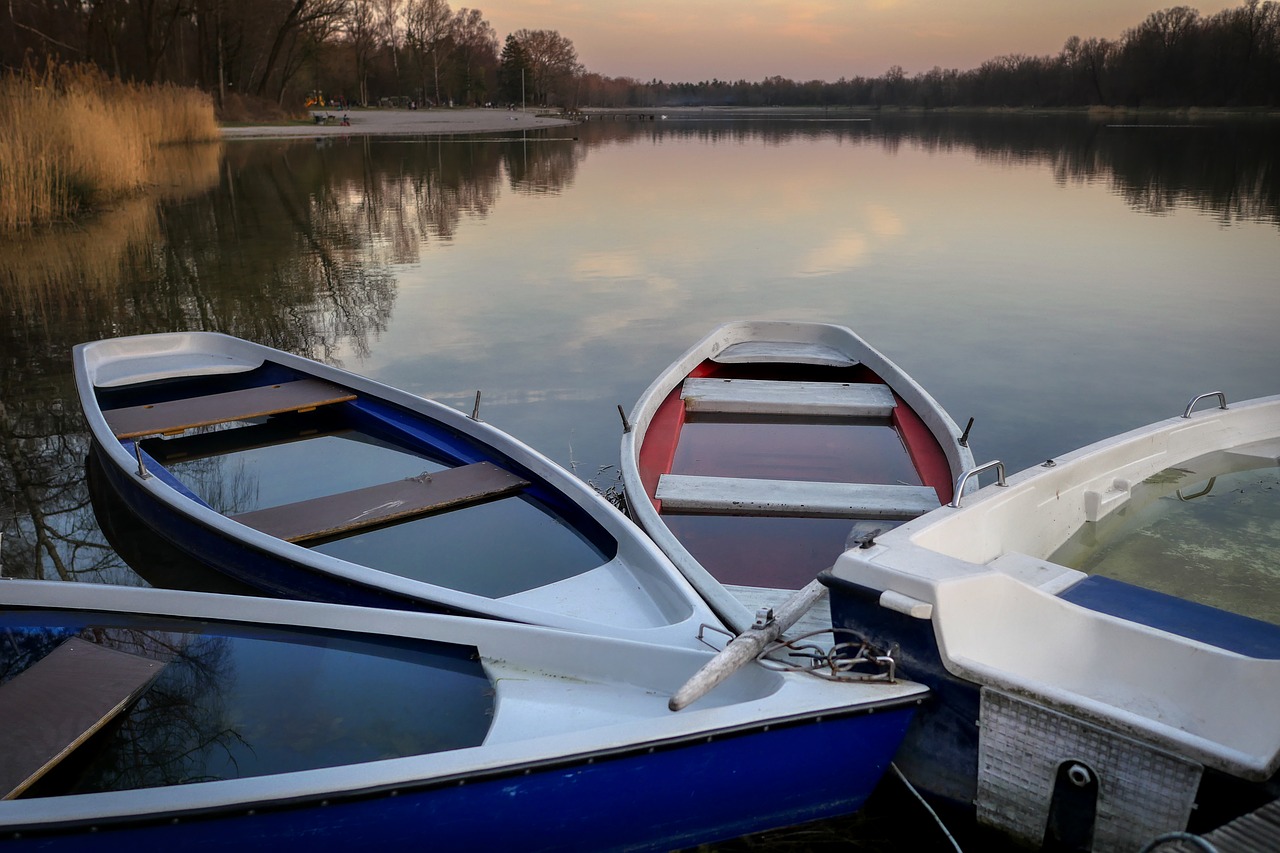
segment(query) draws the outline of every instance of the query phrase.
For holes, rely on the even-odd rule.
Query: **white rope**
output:
[[[933,819],[941,831],[957,853],[963,853],[961,847],[936,812],[919,793],[895,764],[891,762],[890,767],[898,778],[915,797]]]

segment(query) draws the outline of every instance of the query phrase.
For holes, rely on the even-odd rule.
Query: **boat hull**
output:
[[[826,324],[786,322],[737,322],[719,327],[679,358],[651,384],[634,407],[622,443],[622,473],[629,511],[730,627],[740,632],[753,625],[757,607],[778,605],[831,565],[851,540],[873,537],[952,498],[953,483],[973,462],[954,422],[918,384],[851,330]],[[820,627],[825,619],[810,619],[803,627]]]
[[[110,494],[167,543],[201,563],[268,594],[320,601],[474,615],[693,647],[700,624],[717,622],[711,611],[653,543],[589,485],[514,438],[461,412],[326,365],[231,337],[209,333],[177,333],[106,340],[76,347],[74,359],[81,400]],[[260,504],[241,505],[239,477],[263,495]]]
[[[918,685],[837,683],[753,663],[682,713],[668,711],[666,697],[712,657],[710,653],[485,620],[301,602],[86,584],[9,581],[0,584],[0,617],[8,639],[0,661],[15,678],[0,686],[0,705],[33,694],[28,684],[66,678],[65,652],[106,670],[141,672],[142,678],[105,718],[111,724],[29,775],[16,776],[6,753],[0,778],[28,780],[0,805],[0,842],[6,850],[271,849],[464,849],[673,849],[852,812],[861,806],[887,768],[924,690]],[[97,710],[67,731],[65,714],[7,714],[6,742],[52,727],[68,738],[100,714]],[[330,715],[411,696],[430,707],[364,720],[332,719]],[[95,691],[121,690],[113,679],[93,677]]]
[[[896,710],[814,724],[670,745],[651,751],[534,768],[492,778],[467,778],[417,790],[411,784],[391,792],[332,794],[323,800],[279,806],[250,804],[211,814],[158,815],[136,823],[102,823],[55,832],[1,833],[6,849],[52,851],[178,849],[269,851],[303,846],[311,850],[513,849],[528,850],[670,850],[858,811],[887,768],[912,712]],[[769,764],[769,756],[786,756],[786,767],[795,769],[795,779]]]
[[[847,551],[821,580],[830,588],[833,623],[875,639],[900,643],[903,672],[933,688],[935,699],[913,724],[898,762],[916,786],[936,797],[976,808],[978,818],[1028,843],[1065,843],[1057,815],[1072,768],[1086,768],[1091,782],[1087,815],[1074,820],[1093,849],[1127,849],[1163,832],[1208,829],[1280,794],[1280,738],[1267,709],[1280,703],[1280,625],[1193,600],[1204,584],[1193,581],[1183,597],[1056,563],[1086,531],[1093,538],[1147,517],[1160,499],[1176,508],[1207,494],[1195,484],[1227,472],[1273,470],[1280,455],[1280,396],[1191,412],[1096,443],[1011,477],[885,534],[871,548]],[[1007,781],[1015,772],[1024,781],[1016,787]]]

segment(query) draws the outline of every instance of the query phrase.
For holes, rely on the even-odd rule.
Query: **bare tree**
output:
[[[477,79],[485,66],[492,67],[497,64],[498,46],[496,32],[478,9],[461,8],[455,15],[452,22],[452,31],[462,84],[462,97],[465,102],[473,102],[484,89],[483,82]]]
[[[452,47],[451,38],[452,14],[447,0],[409,0],[406,11],[406,42],[417,59],[424,76],[424,90],[426,69],[428,62],[432,72],[435,104],[440,104],[440,67]]]
[[[377,22],[379,34],[382,43],[390,52],[395,80],[400,81],[399,53],[400,41],[400,31],[399,22],[401,11],[400,0],[374,0],[377,11]]]
[[[377,48],[380,31],[377,0],[348,0],[343,22],[346,35],[354,58],[360,104],[367,105],[369,100],[368,93],[369,66]]]
[[[513,34],[523,53],[525,65],[532,77],[532,88],[535,102],[546,104],[553,92],[581,71],[576,51],[572,41],[553,30],[532,30],[522,29]]]
[[[274,36],[255,89],[256,95],[265,96],[277,64],[293,39],[309,28],[325,28],[333,22],[341,19],[348,0],[293,0],[282,20],[274,29]],[[283,96],[285,80],[280,86],[280,95]]]

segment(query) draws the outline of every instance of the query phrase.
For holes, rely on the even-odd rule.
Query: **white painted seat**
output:
[[[854,518],[913,518],[940,506],[937,495],[933,487],[923,486],[835,483],[699,476],[665,474],[660,477],[656,495],[664,510],[743,515]]]
[[[787,341],[745,340],[728,346],[710,357],[718,363],[786,363],[841,367],[854,366],[861,363],[838,348],[816,341]]]
[[[688,412],[819,415],[873,418],[888,418],[896,405],[893,393],[887,385],[872,383],[847,383],[691,378],[683,383],[682,395]]]

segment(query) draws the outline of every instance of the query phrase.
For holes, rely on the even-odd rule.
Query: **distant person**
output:
[[[348,116],[344,114],[341,122],[342,126],[350,126],[350,121]]]

